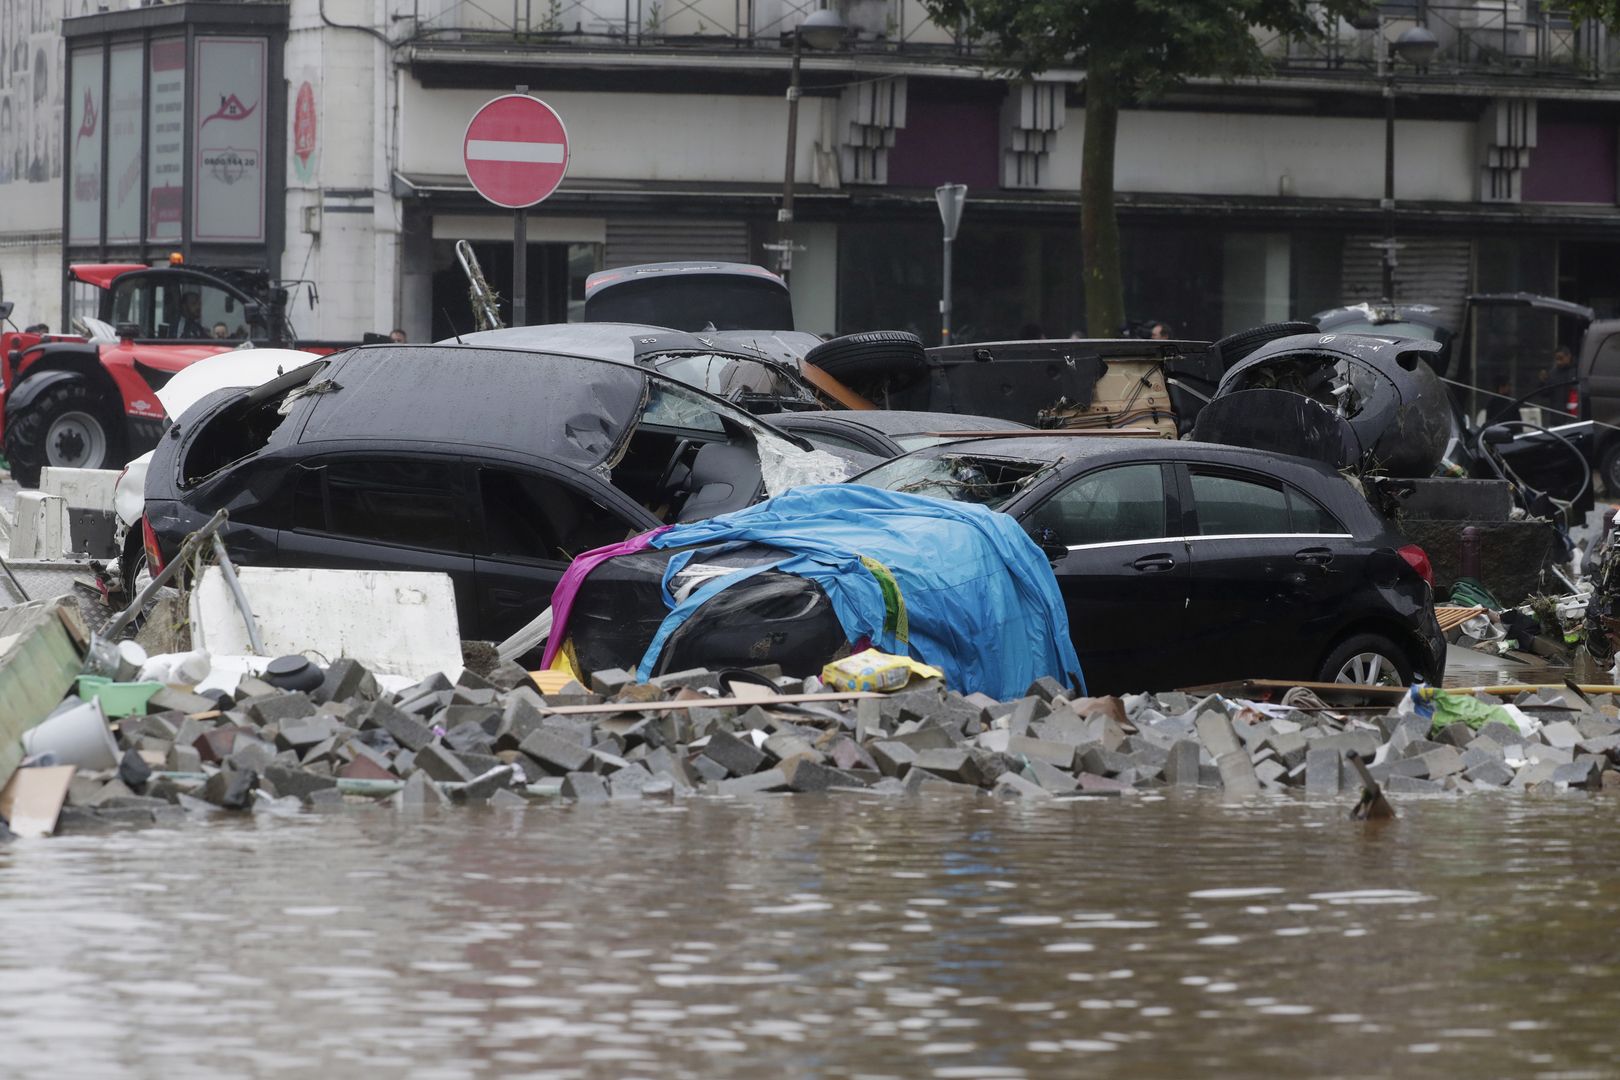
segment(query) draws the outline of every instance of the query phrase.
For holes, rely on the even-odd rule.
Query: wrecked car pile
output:
[[[1234,694],[1276,694],[1276,703],[1210,693],[1072,699],[1058,681],[1043,677],[1010,702],[947,691],[939,679],[925,679],[893,694],[826,694],[819,680],[784,678],[768,667],[747,673],[689,670],[642,683],[618,668],[591,674],[589,690],[573,681],[542,694],[530,673],[509,662],[450,680],[441,673],[391,693],[359,662],[341,659],[321,670],[293,658],[225,693],[204,695],[160,685],[115,722],[86,768],[55,764],[49,753],[16,773],[1,802],[15,830],[41,834],[127,824],[169,823],[219,811],[282,812],[378,803],[407,808],[460,804],[521,808],[532,803],[842,791],[879,795],[980,793],[1018,799],[1153,792],[1219,792],[1233,799],[1299,790],[1312,797],[1350,794],[1355,787],[1346,759],[1359,754],[1374,782],[1393,795],[1509,790],[1611,789],[1620,786],[1620,723],[1614,698],[1549,688],[1507,696],[1399,690],[1383,695],[1384,707],[1333,706],[1286,684],[1226,688]],[[71,698],[57,717],[84,707]]]

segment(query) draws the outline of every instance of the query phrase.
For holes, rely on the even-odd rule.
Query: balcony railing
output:
[[[1430,73],[1577,78],[1593,79],[1620,72],[1620,50],[1600,24],[1575,21],[1566,10],[1534,0],[1478,0],[1458,3],[1387,3],[1378,7],[1379,27],[1362,29],[1341,21],[1324,40],[1312,41],[1275,37],[1262,41],[1262,48],[1282,72],[1378,72],[1387,58],[1387,44],[1405,30],[1420,23],[1436,36],[1440,47],[1429,67]]]
[[[413,19],[418,39],[463,40],[512,39],[611,46],[708,45],[743,48],[777,46],[811,13],[823,5],[815,0],[433,0],[411,0],[397,8],[395,14]],[[956,36],[931,22],[918,0],[842,0],[836,5],[851,29],[854,46],[892,50],[958,51]]]
[[[1279,73],[1339,73],[1352,76],[1378,72],[1387,44],[1403,30],[1421,21],[1440,41],[1431,71],[1438,74],[1522,75],[1593,79],[1620,74],[1620,42],[1595,23],[1576,23],[1565,10],[1534,0],[1476,0],[1450,3],[1407,0],[1379,5],[1377,29],[1359,29],[1341,20],[1322,41],[1265,36],[1259,42]],[[595,47],[684,47],[776,49],[823,0],[393,0],[395,18],[409,21],[415,40],[568,45]],[[976,55],[975,44],[932,21],[919,0],[830,0],[850,26],[853,51]]]

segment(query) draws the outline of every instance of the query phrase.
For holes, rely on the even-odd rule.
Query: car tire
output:
[[[1214,347],[1223,367],[1227,369],[1268,342],[1287,336],[1318,333],[1319,329],[1315,324],[1306,322],[1284,322],[1254,327],[1228,336],[1216,342]]]
[[[149,559],[145,549],[141,527],[137,526],[131,529],[126,539],[123,551],[119,559],[119,569],[126,604],[133,601],[151,580]]]
[[[4,449],[13,476],[23,487],[37,487],[42,468],[48,465],[77,468],[102,469],[121,462],[122,435],[102,395],[91,385],[76,378],[44,391],[29,407],[10,418],[5,431]]]
[[[873,331],[842,336],[822,343],[809,350],[803,360],[815,365],[842,382],[859,382],[885,378],[910,376],[925,370],[927,362],[922,341],[917,335],[900,331]]]
[[[1405,651],[1388,638],[1378,634],[1366,633],[1351,636],[1340,643],[1330,652],[1319,669],[1318,681],[1330,683],[1352,683],[1391,686],[1410,686],[1413,679],[1413,667]]]

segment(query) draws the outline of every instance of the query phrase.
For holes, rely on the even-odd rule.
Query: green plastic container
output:
[[[151,697],[164,687],[163,683],[154,681],[136,682],[118,682],[99,676],[83,675],[78,678],[78,696],[84,700],[99,700],[105,715],[113,718],[146,712]]]

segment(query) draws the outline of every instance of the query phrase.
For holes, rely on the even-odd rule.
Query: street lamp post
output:
[[[815,49],[835,49],[841,43],[848,29],[836,11],[820,9],[810,14],[793,29],[790,81],[787,93],[788,109],[786,155],[782,203],[778,216],[779,227],[777,244],[766,246],[778,252],[778,274],[787,282],[791,271],[793,248],[791,233],[794,216],[794,193],[797,132],[800,90],[801,52],[803,45]]]
[[[1381,205],[1383,221],[1383,238],[1379,245],[1382,249],[1382,298],[1385,303],[1394,303],[1394,272],[1397,264],[1395,230],[1395,104],[1396,100],[1395,63],[1398,58],[1418,69],[1424,68],[1437,51],[1438,41],[1433,33],[1421,26],[1412,26],[1405,31],[1379,55],[1383,72],[1383,91],[1385,122],[1384,190]]]
[[[945,184],[936,188],[936,197],[943,228],[943,277],[940,307],[941,321],[941,345],[947,345],[951,343],[952,311],[952,248],[960,223],[967,187],[962,184]]]

